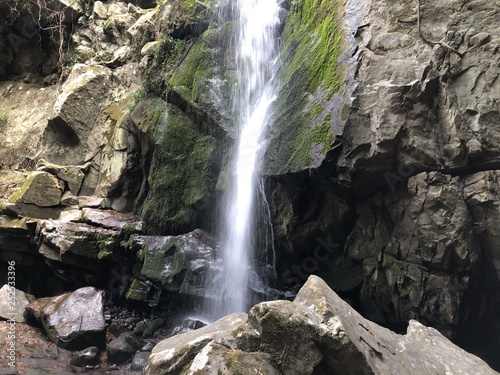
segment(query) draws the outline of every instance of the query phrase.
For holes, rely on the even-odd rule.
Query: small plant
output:
[[[10,118],[9,111],[0,109],[0,130],[4,130],[9,120],[9,116]]]
[[[148,94],[148,90],[145,88],[143,87],[137,91],[133,93],[129,106],[129,109],[133,110],[138,103],[142,100],[146,98]]]

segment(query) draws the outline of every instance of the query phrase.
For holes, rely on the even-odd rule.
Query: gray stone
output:
[[[316,316],[303,306],[287,301],[273,301],[259,304],[253,307],[248,314],[248,321],[244,328],[238,333],[238,348],[248,352],[264,352],[269,354],[271,358],[275,358],[281,373],[293,375],[311,375],[315,368],[323,359],[323,354],[316,343],[320,338],[319,332],[316,327],[319,323]],[[300,338],[301,339],[291,340],[289,338]]]
[[[131,364],[131,370],[136,371],[142,371],[144,368],[149,357],[150,353],[151,352],[137,352],[132,359]]]
[[[146,55],[151,55],[157,52],[160,46],[160,42],[158,41],[152,41],[154,42],[149,42],[145,44],[141,50],[141,55],[145,56]]]
[[[203,231],[199,230],[184,235],[163,237],[157,236],[134,236],[134,243],[142,248],[144,260],[141,275],[146,278],[155,282],[160,282],[163,288],[170,292],[179,292],[186,295],[206,297],[206,286],[203,281],[210,270],[218,244],[216,240]],[[129,299],[134,295],[132,291],[127,295]],[[139,285],[135,285],[135,289],[141,289]]]
[[[417,375],[424,374],[496,374],[485,362],[457,347],[435,329],[426,327],[414,320],[410,322],[406,335],[400,335],[365,319],[328,287],[324,281],[315,276],[311,276],[293,301],[281,301],[263,302],[253,307],[248,314],[233,314],[201,329],[172,337],[161,342],[153,349],[144,371],[145,375],[171,373],[195,375],[201,371],[205,374],[252,374],[256,373],[293,375],[328,374]]]
[[[41,158],[37,163],[37,170],[47,172],[53,174],[61,180],[68,184],[69,191],[74,195],[77,196],[85,176],[83,172],[89,167],[87,166],[61,166],[47,161]]]
[[[62,192],[62,188],[57,178],[46,172],[32,172],[26,179],[20,190],[11,197],[11,202],[16,203],[32,204],[41,207],[50,207],[59,205],[61,200]]]
[[[78,204],[78,198],[71,193],[70,191],[67,191],[62,195],[61,200],[61,205],[68,206],[77,206]],[[62,213],[63,216],[66,214]]]
[[[93,140],[97,135],[93,134],[97,119],[106,105],[108,95],[113,86],[110,70],[102,66],[96,65],[75,64],[68,78],[62,86],[62,90],[53,107],[53,112],[43,136],[43,142],[47,149],[45,156],[51,162],[63,165],[78,165],[86,162],[87,153],[92,156],[98,149],[100,142],[96,144]],[[103,129],[95,129],[101,136]]]
[[[40,230],[40,237],[42,241],[42,245],[49,247],[55,254],[54,260],[65,262],[69,264],[85,266],[84,259],[94,260],[105,257],[112,250],[119,240],[120,230],[101,228],[82,223],[51,221],[42,224]]]
[[[363,374],[421,374],[425,373],[438,374],[497,374],[485,362],[473,355],[466,352],[452,343],[435,329],[426,327],[413,319],[410,323],[406,335],[398,335],[365,319],[334,293],[319,277],[311,276],[297,296],[294,303],[304,306],[315,313],[319,318],[320,322],[319,327],[324,330],[326,338],[326,344],[347,343],[350,348],[351,357],[347,356],[341,351],[324,351],[326,369],[334,369],[340,361],[344,361],[342,367],[348,373],[347,368],[356,369],[350,373]]]
[[[106,326],[103,313],[104,305],[104,293],[92,287],[83,287],[71,293],[67,293],[57,297],[52,298],[42,310],[42,320],[44,328],[49,338],[59,346],[71,350],[80,350],[91,346],[104,347],[105,334]]]
[[[108,14],[108,10],[106,6],[100,1],[96,1],[93,6],[93,11],[98,17],[102,19],[106,19]]]
[[[108,357],[108,361],[111,363],[122,364],[131,359],[138,350],[144,345],[144,341],[138,338],[133,334],[129,332],[125,332],[115,339],[108,343],[107,347]]]
[[[98,347],[93,346],[82,350],[74,354],[71,359],[70,363],[74,366],[81,367],[90,366],[94,366],[98,364],[100,360],[101,353]]]
[[[129,213],[121,213],[108,210],[102,210],[87,207],[82,209],[81,211],[83,215],[82,220],[84,222],[97,227],[101,227],[109,229],[119,229],[117,230],[126,229],[136,231],[140,231],[142,222],[140,222],[139,217]]]
[[[6,283],[0,290],[0,317],[4,319],[14,321],[20,323],[25,322],[24,314],[29,302],[24,292],[15,288],[14,286],[10,286]],[[7,275],[13,275],[15,281],[15,267],[12,274],[9,274],[8,267],[6,271]]]
[[[182,373],[182,369],[191,363],[198,356],[207,358],[205,354],[202,350],[208,344],[217,337],[224,336],[229,336],[246,321],[247,315],[243,313],[236,313],[220,319],[214,323],[198,330],[175,336],[160,342],[156,345],[151,354],[144,370],[144,375],[158,375],[168,373]]]

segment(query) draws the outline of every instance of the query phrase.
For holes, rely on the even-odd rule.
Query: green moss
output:
[[[158,23],[156,32],[164,35],[160,41],[160,46],[148,64],[145,74],[147,88],[157,95],[163,97],[166,92],[168,82],[173,73],[178,75],[179,64],[183,63],[185,59],[191,59],[192,45],[194,41],[200,41],[199,33],[207,28],[212,11],[220,0],[172,0],[167,2],[158,4],[157,8],[157,12],[161,17],[156,21]],[[184,75],[179,84],[191,88],[191,86]],[[164,5],[170,8],[167,12],[160,11]],[[212,61],[209,59],[202,62]]]
[[[282,52],[283,66],[280,79],[281,84],[280,93],[276,102],[267,160],[268,164],[266,168],[274,173],[285,173],[289,171],[296,171],[310,167],[315,159],[322,158],[328,151],[334,139],[332,118],[330,114],[329,104],[335,93],[341,91],[345,67],[339,64],[339,58],[343,51],[342,3],[336,0],[300,0],[293,3],[285,26]]]
[[[294,149],[294,151],[290,158],[290,163],[297,164],[306,163],[306,165],[311,165],[314,152],[319,152],[324,155],[329,149],[333,135],[332,135],[330,127],[330,114],[325,119],[323,123],[317,125],[310,129],[304,128],[300,129],[300,132],[297,138],[298,140]]]
[[[30,187],[36,177],[41,173],[47,173],[45,172],[33,172],[29,174],[28,174],[26,178],[20,188],[17,189],[12,195],[9,200],[9,202],[14,203],[15,203],[22,198]]]
[[[149,232],[165,234],[178,233],[188,229],[193,229],[198,218],[200,209],[207,203],[215,185],[215,179],[213,175],[213,155],[217,145],[213,137],[202,135],[182,111],[170,105],[164,113],[147,113],[152,118],[146,119],[146,123],[151,123],[151,131],[156,145],[152,160],[148,181],[149,185],[149,192],[142,209],[142,213],[146,222],[146,227]]]
[[[6,127],[8,123],[10,116],[9,112],[6,110],[0,109],[0,131],[3,131]]]
[[[145,72],[145,79],[148,90],[160,96],[164,95],[166,88],[166,82],[171,74],[177,66],[186,48],[188,41],[181,39],[174,39],[169,35],[165,35],[160,41],[160,45],[157,51],[154,55]]]
[[[346,103],[346,104],[343,105],[341,113],[341,119],[342,121],[346,121],[348,117],[351,107],[350,105]]]
[[[203,41],[201,41],[194,44],[189,53],[182,68],[175,71],[170,80],[170,85],[180,92],[182,96],[188,96],[183,99],[190,101],[196,101],[198,89],[203,79],[210,73],[206,71],[209,69],[211,60],[210,55],[210,51]]]
[[[327,100],[339,89],[339,74],[337,68],[338,58],[341,51],[341,44],[343,33],[340,26],[341,24],[338,16],[340,5],[336,0],[302,0],[295,3],[291,10],[291,14],[285,30],[285,44],[283,48],[286,63],[283,76],[285,86],[298,73],[302,75],[302,71],[307,71],[307,79],[300,83],[305,87],[305,91],[313,95],[320,86],[325,91],[324,95]]]

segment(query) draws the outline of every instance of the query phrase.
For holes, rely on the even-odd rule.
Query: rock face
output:
[[[92,145],[91,135],[100,112],[105,106],[108,93],[112,88],[111,73],[105,66],[92,66],[81,64],[76,64],[64,85],[61,92],[54,105],[54,111],[44,135],[44,143],[49,150],[47,157],[50,161],[60,164],[82,164],[90,159],[91,154],[95,152],[96,145]]]
[[[230,315],[207,327],[165,340],[154,348],[144,372],[148,375],[169,373],[194,374],[201,370],[205,374],[252,374],[259,370],[267,374],[305,375],[310,374],[442,374],[446,373],[459,374],[479,373],[484,374],[496,374],[485,362],[455,346],[435,329],[426,327],[415,321],[410,322],[406,335],[398,335],[363,318],[341,299],[319,277],[311,276],[298,294],[294,302],[284,301],[264,302],[253,307],[248,314]]]
[[[407,2],[355,0],[345,1],[282,1],[283,11],[281,88],[270,123],[265,164],[267,202],[273,225],[278,274],[285,292],[294,294],[312,272],[322,276],[336,291],[352,300],[365,316],[399,332],[414,318],[471,349],[481,349],[485,358],[500,359],[500,289],[498,149],[499,54],[498,1]],[[14,1],[0,1],[0,173],[0,198],[7,200],[26,175],[25,185],[10,203],[0,204],[0,262],[15,259],[21,289],[40,295],[55,295],[87,285],[106,287],[109,295],[146,305],[203,295],[199,277],[204,275],[217,247],[194,232],[197,227],[214,233],[217,200],[226,186],[230,153],[236,132],[228,104],[235,73],[228,38],[238,21],[230,16],[224,25],[208,20],[213,13],[232,13],[226,2],[189,0],[72,2],[51,0],[41,15],[42,29],[28,12],[11,12]],[[318,318],[308,312],[292,331],[309,338],[305,346],[295,345],[289,351],[305,360],[284,365],[269,361],[277,352],[255,354],[253,345],[226,354],[224,345],[214,344],[205,350],[218,356],[212,367],[224,371],[240,362],[269,374],[331,368],[320,358],[324,350],[316,345],[318,330],[307,333],[298,327]],[[63,9],[65,17],[54,41],[45,26],[53,12]],[[304,312],[302,307],[283,303],[281,316],[293,317]],[[257,321],[274,308],[272,304],[252,310]],[[262,346],[272,348],[272,339],[265,335]],[[354,357],[363,372],[367,361]],[[200,356],[193,372],[207,362]],[[131,211],[143,216],[143,226]]]
[[[146,101],[139,102],[132,114],[132,119],[142,132],[149,134],[148,140],[153,146],[154,151],[150,160],[144,160],[145,166],[149,171],[147,183],[149,187],[149,192],[141,208],[141,212],[151,233],[184,233],[199,226],[203,220],[201,214],[205,211],[213,199],[216,181],[216,175],[215,152],[217,144],[215,138],[205,134],[198,128],[194,122],[176,107],[168,104],[158,98],[152,98]]]
[[[468,346],[483,345],[491,360],[495,361],[500,334],[499,320],[500,306],[496,228],[498,212],[494,197],[498,195],[496,180],[498,138],[494,130],[499,114],[496,104],[500,95],[498,88],[498,40],[500,31],[494,19],[499,15],[498,5],[476,0],[467,4],[428,2],[395,5],[387,0],[374,5],[364,0],[347,1],[342,17],[345,22],[342,49],[354,60],[339,60],[347,66],[346,78],[353,76],[355,86],[351,106],[343,106],[334,136],[320,166],[307,174],[299,172],[280,176],[279,166],[273,169],[273,154],[278,161],[283,149],[271,148],[268,161],[271,185],[271,207],[278,251],[284,257],[278,264],[284,285],[301,284],[308,274],[319,273],[337,290],[355,299],[366,316],[384,325],[400,330],[411,319],[417,319]],[[323,16],[306,7],[307,0],[290,8],[289,20],[302,14],[301,23],[312,17],[322,21]],[[284,46],[288,45],[287,37],[297,42],[296,51],[301,51],[303,40],[285,32]],[[312,102],[306,114],[323,102],[318,98],[305,95]],[[329,107],[329,114],[337,117],[337,109]],[[281,140],[278,126],[273,139]],[[482,339],[473,340],[478,329]]]

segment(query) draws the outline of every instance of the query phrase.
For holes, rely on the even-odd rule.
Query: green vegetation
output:
[[[195,101],[197,97],[198,89],[204,78],[211,75],[208,71],[212,60],[210,54],[210,49],[202,40],[195,43],[190,50],[181,69],[178,69],[173,73],[169,83],[173,87],[177,90],[184,99],[188,101]]]
[[[145,73],[146,81],[146,85],[151,92],[163,97],[166,91],[166,84],[169,76],[174,71],[182,57],[182,55],[185,51],[188,41],[183,39],[175,39],[168,35],[165,35],[160,41],[160,45],[157,51],[154,55],[152,61],[148,66]]]
[[[0,109],[0,131],[6,130],[5,129],[9,121],[10,115],[8,111],[6,110]]]
[[[275,173],[282,173],[301,170],[311,166],[315,158],[326,154],[334,140],[333,127],[333,119],[327,104],[334,99],[334,94],[342,90],[343,68],[338,61],[343,49],[342,44],[343,39],[342,18],[343,4],[337,0],[302,0],[293,2],[284,32],[284,42],[282,56],[283,63],[280,92],[276,103],[268,157],[267,169]]]
[[[190,228],[195,224],[198,217],[198,209],[206,204],[215,185],[215,178],[213,174],[213,157],[216,147],[215,139],[200,133],[186,115],[174,106],[159,107],[154,102],[151,98],[145,121],[148,131],[153,137],[155,147],[148,179],[149,192],[142,208],[142,212],[149,233],[179,233]]]

